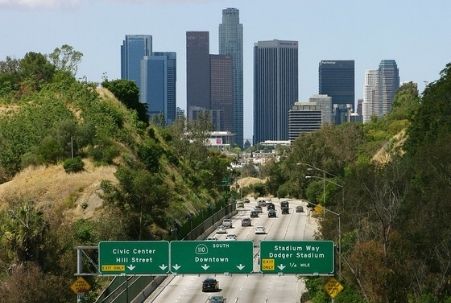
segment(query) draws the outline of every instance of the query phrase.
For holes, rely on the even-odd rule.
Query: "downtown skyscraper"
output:
[[[150,118],[163,114],[166,124],[170,124],[174,122],[176,118],[176,52],[154,52],[151,57],[145,56],[141,61],[141,95],[140,93],[141,102],[147,103],[148,113]]]
[[[274,40],[270,41],[260,41],[255,43],[254,50],[254,144],[269,140],[288,140],[288,115],[289,111],[298,98],[298,41],[291,41]]]
[[[351,109],[354,107],[355,97],[355,65],[354,60],[322,60],[319,64],[319,94],[327,95],[331,97],[335,116],[334,123],[339,124],[346,122]]]
[[[400,84],[399,71],[395,60],[382,60],[377,70],[368,70],[365,75],[364,90],[364,97],[362,109],[363,111],[363,122],[367,122],[371,120],[371,117],[381,117],[390,112],[392,107],[393,100],[396,92],[399,88]]]
[[[243,145],[243,25],[239,23],[239,10],[235,8],[227,8],[222,11],[222,22],[219,26],[219,55],[229,55],[232,59],[233,93],[233,125],[232,129],[235,134],[235,143],[242,147]]]
[[[135,83],[141,91],[141,60],[146,56],[151,56],[152,52],[152,35],[126,35],[125,40],[123,40],[123,44],[121,46],[121,79],[134,81]]]

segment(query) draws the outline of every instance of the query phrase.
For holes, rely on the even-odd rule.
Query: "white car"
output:
[[[207,237],[206,241],[217,241],[218,240],[216,236],[211,236]]]
[[[223,226],[219,226],[218,231],[217,229],[216,234],[227,234],[227,231],[225,227]]]
[[[232,220],[230,219],[224,219],[222,225],[226,228],[230,228],[234,227],[232,225]]]
[[[226,240],[237,240],[237,236],[234,234],[228,234],[225,239]]]
[[[263,226],[256,226],[255,230],[255,234],[266,234],[265,227]]]

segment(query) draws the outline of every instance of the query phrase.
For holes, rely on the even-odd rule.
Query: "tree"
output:
[[[70,73],[73,77],[76,75],[78,69],[78,65],[80,62],[83,55],[81,52],[77,51],[70,45],[64,44],[59,48],[55,48],[53,52],[49,56],[50,60],[57,70]]]
[[[117,98],[128,108],[136,111],[139,119],[147,124],[149,121],[147,110],[147,105],[143,103],[139,102],[139,89],[135,82],[127,80],[115,80],[111,81],[105,80],[102,84],[103,87],[111,91],[114,95]]]
[[[19,68],[22,81],[26,81],[26,83],[29,83],[32,89],[40,89],[44,83],[49,82],[52,78],[55,72],[55,67],[47,59],[44,54],[32,52],[28,52],[20,62]]]

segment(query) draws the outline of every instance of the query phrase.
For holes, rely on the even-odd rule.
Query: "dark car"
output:
[[[251,219],[249,218],[243,218],[241,222],[241,226],[251,226]]]
[[[250,213],[250,217],[253,218],[258,218],[259,217],[259,213],[256,211],[251,211]]]
[[[281,201],[280,206],[281,204],[281,208],[288,207],[289,207],[289,202],[287,201]]]
[[[226,302],[226,298],[225,298],[222,296],[213,296],[208,299],[208,303],[222,303]]]
[[[282,214],[289,214],[289,207],[283,207],[281,208],[282,210]]]
[[[272,209],[273,210],[275,210],[275,205],[274,204],[270,202],[271,203],[267,203],[267,209],[268,211]]]
[[[297,206],[296,208],[296,212],[304,212],[303,206]]]
[[[277,217],[276,212],[274,209],[270,209],[268,212],[268,218],[273,217]]]
[[[204,280],[202,284],[202,292],[211,292],[218,291],[219,289],[219,283],[216,279],[212,278],[208,278]]]

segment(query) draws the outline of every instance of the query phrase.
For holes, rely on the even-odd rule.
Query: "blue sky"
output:
[[[253,46],[255,41],[278,39],[299,40],[299,99],[304,100],[318,92],[318,62],[324,59],[353,59],[356,63],[356,98],[362,98],[364,70],[377,68],[381,59],[396,59],[400,72],[401,81],[417,81],[421,91],[424,87],[424,82],[438,79],[439,73],[451,59],[451,0],[380,0],[376,1],[358,0],[196,0],[0,0],[0,60],[4,60],[6,56],[21,58],[28,51],[51,52],[54,48],[68,43],[85,55],[77,73],[79,77],[86,76],[91,81],[100,81],[104,72],[111,79],[120,78],[120,46],[126,34],[152,34],[154,51],[176,51],[178,63],[177,105],[186,109],[185,31],[190,30],[210,30],[210,53],[218,53],[218,25],[221,21],[222,8],[235,7],[240,10],[240,18],[244,28],[244,138],[252,138],[253,76]]]

